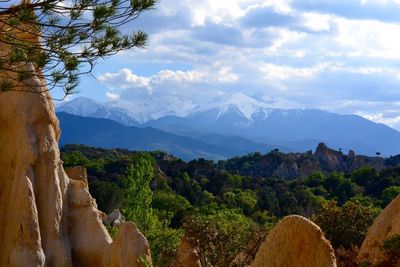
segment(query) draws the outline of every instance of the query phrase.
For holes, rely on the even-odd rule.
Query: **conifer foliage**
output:
[[[154,7],[158,0],[74,0],[70,1],[48,0],[35,0],[29,1],[23,0],[20,4],[14,5],[16,1],[0,1],[0,47],[2,51],[0,55],[0,70],[4,73],[12,73],[0,80],[0,92],[13,90],[18,83],[36,75],[45,78],[50,89],[61,88],[65,96],[73,93],[79,82],[79,75],[84,74],[90,74],[98,60],[133,47],[144,48],[148,36],[142,30],[135,30],[130,34],[121,30],[123,26],[137,19],[141,13]],[[27,63],[32,63],[36,68],[26,68]]]

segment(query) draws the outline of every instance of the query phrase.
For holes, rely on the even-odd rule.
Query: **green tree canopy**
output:
[[[143,154],[135,157],[135,164],[128,166],[124,189],[124,212],[127,218],[137,223],[140,230],[146,233],[147,230],[151,228],[153,217],[151,206],[152,198],[153,194],[149,185],[154,176],[153,165],[150,156]]]
[[[351,248],[351,246],[361,246],[362,243],[367,233],[368,229],[372,224],[376,216],[379,214],[380,210],[372,206],[367,207],[358,202],[347,202],[341,207],[337,206],[336,202],[332,201],[324,205],[323,209],[314,220],[321,228],[325,235],[331,242],[335,248],[343,247],[347,249]]]

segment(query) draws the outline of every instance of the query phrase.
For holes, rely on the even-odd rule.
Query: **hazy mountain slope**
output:
[[[208,144],[200,141],[185,137],[168,133],[154,128],[140,128],[132,126],[128,127],[108,119],[89,118],[63,113],[57,113],[62,131],[60,142],[61,146],[67,144],[81,144],[106,148],[125,148],[135,150],[161,150],[177,156],[185,160],[188,160],[201,157],[209,159],[221,159],[242,154],[242,150],[238,149]]]
[[[266,143],[257,142],[237,136],[230,136],[218,134],[201,134],[193,132],[194,133],[187,133],[185,134],[190,134],[191,138],[201,141],[205,143],[210,144],[221,146],[234,148],[240,151],[242,151],[242,155],[249,153],[256,152],[266,153],[272,151],[270,150],[278,149],[282,151],[291,151],[295,150],[291,147],[285,147],[277,145],[265,144]]]
[[[221,114],[218,109],[210,110],[198,113],[186,118],[175,117],[171,116],[148,122],[146,125],[172,132],[179,132],[184,134],[186,130],[208,133],[215,133],[229,135],[235,135],[259,142],[273,144],[298,150],[313,149],[317,143],[324,142],[337,149],[341,148],[345,150],[353,149],[360,153],[370,155],[380,152],[384,155],[394,155],[400,153],[400,133],[390,127],[372,122],[356,115],[340,115],[318,110],[270,110],[267,115],[262,109],[253,115],[253,120],[246,119],[237,108],[233,107]]]

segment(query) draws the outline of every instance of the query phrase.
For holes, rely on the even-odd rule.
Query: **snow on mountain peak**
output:
[[[91,114],[104,107],[103,105],[99,103],[92,99],[85,97],[79,97],[61,104],[57,107],[57,111],[61,112],[65,112],[77,115],[87,116]]]
[[[185,117],[211,110],[217,110],[218,114],[216,119],[225,114],[231,112],[238,112],[246,119],[250,121],[261,119],[268,117],[274,109],[283,109],[300,108],[300,104],[281,98],[271,97],[260,94],[250,96],[242,92],[235,92],[237,93],[220,95],[212,101],[203,103],[198,103],[178,95],[167,94],[159,95],[142,95],[136,99],[126,100],[122,99],[110,101],[105,103],[99,103],[91,99],[84,97],[80,97],[64,103],[57,107],[57,111],[62,111],[76,115],[109,118],[118,117],[118,121],[121,121],[129,125],[133,125],[133,121],[141,123],[145,123],[151,120],[155,120],[167,116],[172,116]]]
[[[240,112],[246,119],[251,120],[254,114],[262,110],[267,114],[270,109],[267,103],[254,98],[242,92],[238,92],[231,95],[227,95],[217,98],[200,108],[198,112],[201,112],[209,110],[214,109],[218,110],[218,117],[232,110],[236,110]]]
[[[141,123],[167,116],[175,116],[184,117],[190,114],[197,106],[193,101],[183,99],[177,96],[172,95],[168,96],[164,96],[160,98],[149,95],[144,98],[139,99],[132,101],[128,101],[120,100],[107,103],[107,106],[112,107],[117,107],[126,110],[134,118]]]

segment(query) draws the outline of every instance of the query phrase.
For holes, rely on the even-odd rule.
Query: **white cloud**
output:
[[[313,31],[328,31],[331,29],[332,25],[332,16],[329,15],[316,13],[307,12],[301,15],[304,21],[304,26]]]
[[[231,72],[232,69],[229,67],[222,67],[218,72],[217,77],[216,75],[216,80],[221,83],[232,83],[238,80],[239,79],[237,75]]]
[[[115,73],[108,72],[101,75],[97,78],[101,83],[112,89],[130,89],[143,88],[149,90],[150,93],[156,88],[167,84],[175,87],[189,86],[192,84],[199,84],[216,83],[221,84],[232,83],[238,79],[237,75],[231,72],[231,67],[220,67],[216,69],[211,69],[207,71],[203,70],[183,71],[161,70],[157,74],[150,76],[139,76],[132,72],[130,69],[124,68]]]
[[[205,81],[206,77],[206,73],[201,71],[180,71],[162,70],[157,74],[151,77],[150,79],[151,79],[153,83],[169,82],[182,83],[192,83]]]
[[[238,1],[243,5],[244,3],[247,7],[246,10],[248,13],[251,9],[252,10],[265,7],[269,7],[273,8],[276,12],[283,14],[290,14],[294,12],[294,11],[290,5],[290,0],[244,0],[242,1]]]
[[[348,55],[351,57],[368,57],[388,59],[400,59],[400,35],[398,34],[400,31],[400,25],[398,24],[388,23],[371,20],[352,20],[341,18],[336,18],[335,21],[337,28],[337,33],[333,40],[344,50],[347,50]]]
[[[143,77],[135,75],[130,69],[124,68],[122,69],[116,73],[105,73],[96,78],[100,81],[100,82],[105,84],[111,88],[115,88],[118,89],[120,88],[125,89],[132,87],[140,87],[144,88],[151,89],[150,84],[150,79],[147,77]]]
[[[323,64],[308,68],[296,68],[288,66],[282,65],[267,64],[263,64],[260,68],[261,72],[265,74],[264,78],[272,81],[276,80],[281,81],[290,80],[299,78],[304,79],[311,79],[317,75],[327,67],[327,64]]]
[[[152,19],[157,27],[148,26],[150,37],[148,48],[144,50],[135,50],[121,54],[110,61],[114,64],[113,69],[119,69],[121,65],[127,68],[108,73],[106,67],[98,78],[101,83],[112,89],[109,93],[121,95],[121,101],[126,96],[126,91],[137,91],[148,96],[163,92],[177,97],[185,94],[193,99],[240,91],[250,94],[261,91],[270,95],[284,97],[314,107],[344,113],[363,112],[378,122],[380,116],[387,119],[387,106],[394,107],[393,103],[400,100],[400,66],[397,61],[400,57],[400,19],[393,18],[385,19],[385,8],[393,8],[393,1],[376,0],[360,1],[331,0],[327,1],[309,0],[181,0],[162,0],[157,8]],[[146,66],[146,72],[155,73],[151,75],[139,75],[135,70],[139,70],[142,63]],[[270,18],[262,15],[267,11],[277,15],[275,24]],[[252,14],[251,26],[242,21]],[[379,14],[372,13],[374,7],[379,7]],[[386,123],[397,123],[395,119],[385,120]],[[344,9],[349,6],[361,8],[352,10]],[[162,19],[163,25],[157,24],[158,18]]]
[[[120,99],[120,95],[115,93],[109,92],[106,93],[106,94],[109,99],[112,100],[118,100]]]
[[[373,113],[358,112],[357,115],[359,115],[369,120],[371,120],[375,122],[385,124],[398,130],[400,130],[400,114],[399,114],[396,116],[388,116],[384,113],[383,112]]]

